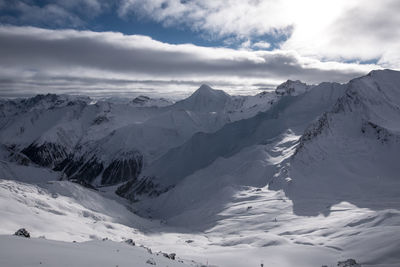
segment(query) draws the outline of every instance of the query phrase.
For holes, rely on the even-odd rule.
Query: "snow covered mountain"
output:
[[[221,90],[214,90],[209,86],[204,84],[190,96],[186,99],[179,101],[174,106],[181,109],[192,111],[209,112],[215,112],[220,111],[225,109],[227,105],[231,100],[231,98],[228,94]]]
[[[143,107],[161,107],[168,106],[173,104],[173,102],[168,100],[164,98],[155,99],[150,97],[141,95],[135,98],[131,101],[131,104]]]
[[[152,163],[143,175],[143,179],[134,183],[132,192],[127,194],[134,194],[134,190],[146,188],[146,192],[151,187],[156,186],[156,190],[163,192],[167,188],[175,186],[179,181],[197,170],[206,167],[220,157],[228,157],[249,146],[271,142],[286,132],[290,131],[297,135],[301,135],[306,127],[326,110],[333,106],[341,95],[342,96],[346,87],[339,84],[322,83],[318,86],[314,87],[308,94],[296,96],[286,96],[282,98],[270,109],[251,118],[237,121],[226,125],[219,130],[213,133],[197,133],[185,143],[181,146],[172,149],[167,153]],[[125,194],[126,188],[122,188],[120,193]]]
[[[323,206],[313,205],[314,211],[307,203],[317,196],[327,199],[322,205],[333,205],[345,200],[353,203],[360,207],[372,207],[398,208],[398,203],[391,203],[393,197],[398,196],[400,188],[400,168],[398,161],[400,153],[400,76],[398,72],[387,70],[383,71],[374,71],[364,77],[352,80],[349,84],[345,94],[337,102],[334,107],[320,117],[318,121],[309,126],[302,137],[292,161],[289,176],[293,181],[286,189],[295,202],[295,211],[310,213],[320,213]]]
[[[149,166],[142,178],[121,188],[120,194],[133,198],[142,193],[155,191],[156,195],[178,185],[189,176],[208,166],[218,159],[230,157],[251,146],[274,144],[289,134],[298,137],[299,141],[293,154],[285,164],[275,164],[269,175],[262,182],[276,189],[285,188],[289,196],[293,195],[295,207],[315,195],[329,199],[329,206],[344,200],[353,201],[352,194],[355,204],[362,205],[364,194],[376,197],[386,197],[398,194],[400,180],[396,178],[400,170],[397,163],[399,147],[400,119],[400,74],[395,71],[373,71],[367,76],[355,79],[346,85],[323,83],[314,87],[306,94],[281,98],[271,109],[252,118],[228,124],[214,133],[198,133],[181,146],[172,149]],[[317,206],[305,202],[309,213],[312,206],[316,209],[313,214],[322,212]],[[327,203],[323,201],[322,206],[326,207]]]
[[[3,147],[3,160],[29,165],[37,165],[60,172],[60,178],[73,180],[86,185],[111,185],[130,180],[135,180],[145,167],[172,148],[181,145],[194,134],[200,132],[214,132],[229,122],[252,116],[270,107],[276,97],[276,93],[265,93],[255,96],[233,97],[219,90],[215,90],[207,85],[203,85],[188,98],[174,103],[164,99],[153,99],[143,96],[137,97],[131,101],[124,101],[109,99],[95,101],[87,97],[60,95],[40,95],[27,99],[3,100],[0,105],[0,142]]]
[[[206,231],[209,237],[213,236],[214,243],[223,246],[250,245],[253,250],[265,246],[285,247],[288,238],[297,244],[330,249],[333,254],[339,253],[361,259],[366,266],[396,266],[400,263],[398,235],[393,233],[393,229],[398,229],[400,202],[399,166],[400,72],[385,70],[372,72],[366,76],[355,79],[344,85],[323,83],[298,96],[288,95],[280,98],[272,108],[251,118],[231,123],[213,133],[198,133],[181,146],[172,149],[153,163],[139,180],[122,187],[116,192],[126,197],[138,200],[136,211],[143,216],[148,215],[165,220],[170,224],[197,231]],[[297,221],[305,216],[310,220]],[[292,265],[278,264],[278,266],[294,266],[303,264]],[[262,237],[261,231],[270,233]]]
[[[130,254],[124,242],[128,237],[149,248],[178,254],[184,262],[170,261],[161,255],[150,255],[146,249],[133,249],[138,266],[148,266],[147,259],[151,257],[161,266],[198,266],[197,262],[207,262],[215,266],[272,266],[293,267],[336,266],[339,261],[350,263],[355,259],[363,266],[400,266],[400,186],[398,161],[400,148],[400,71],[380,70],[352,80],[348,84],[326,83],[310,86],[297,81],[286,81],[273,92],[265,92],[252,96],[231,96],[204,84],[188,98],[173,103],[142,97],[127,101],[95,100],[83,97],[46,95],[28,99],[4,100],[0,101],[0,180],[0,210],[0,234],[7,235],[23,227],[31,229],[33,239],[26,243],[38,245],[41,257],[47,260],[43,253],[52,243],[55,253],[62,253],[64,248],[77,257],[76,264],[83,266],[82,256],[72,245],[35,238],[42,236],[59,241],[93,241],[76,245],[91,254],[95,247],[107,255],[121,250],[121,266],[125,266]],[[22,240],[0,236],[0,247],[10,244],[22,247]],[[0,261],[11,257],[0,250]],[[66,180],[79,182],[92,190]],[[17,262],[16,257],[3,263]]]
[[[295,96],[296,95],[302,94],[310,90],[313,86],[308,85],[297,80],[297,81],[288,80],[280,85],[276,88],[276,93],[280,95],[291,95]]]

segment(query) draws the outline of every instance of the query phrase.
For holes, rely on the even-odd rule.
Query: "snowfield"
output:
[[[24,240],[19,237],[8,237],[0,237],[0,245],[2,249],[0,261],[1,266],[17,267],[22,266],[30,267],[37,266],[57,266],[61,267],[74,266],[95,266],[102,267],[115,266],[124,267],[133,266],[138,267],[161,266],[179,267],[192,266],[198,266],[195,263],[187,264],[180,260],[172,260],[163,256],[162,254],[150,253],[144,248],[138,247],[134,247],[128,244],[109,241],[92,241],[80,243],[69,243],[35,238]],[[23,250],[24,256],[20,257]]]
[[[98,193],[69,182],[53,182],[46,185],[47,189],[17,182],[3,180],[0,187],[1,201],[0,217],[1,231],[0,242],[1,246],[7,248],[0,251],[1,266],[37,266],[40,261],[48,266],[63,266],[62,263],[54,265],[54,260],[65,259],[69,266],[85,266],[89,263],[101,266],[131,266],[146,266],[143,261],[149,258],[156,258],[145,250],[131,251],[131,247],[121,242],[131,238],[138,244],[151,248],[155,252],[175,253],[187,264],[197,265],[190,260],[221,266],[259,266],[261,261],[268,266],[320,266],[324,264],[335,266],[337,261],[354,258],[365,266],[398,266],[399,259],[398,250],[400,243],[400,213],[398,209],[386,209],[379,211],[357,207],[347,202],[343,202],[327,208],[329,215],[307,216],[299,216],[293,213],[293,203],[283,192],[270,190],[266,187],[238,186],[228,186],[223,189],[224,195],[220,197],[225,206],[211,199],[216,205],[209,203],[193,204],[194,209],[187,208],[180,216],[164,221],[144,219],[137,216],[115,201],[102,196]],[[33,240],[10,236],[21,227],[27,228],[31,233]],[[28,253],[10,253],[16,248],[12,246],[27,246]],[[157,263],[158,266],[176,266],[169,262]],[[45,255],[61,255],[53,258]],[[54,242],[49,240],[58,240],[64,242]],[[191,225],[196,225],[195,229],[191,229]],[[35,251],[29,248],[34,245]],[[101,241],[106,237],[109,241]],[[196,219],[201,221],[193,224]],[[178,227],[173,224],[184,225]]]
[[[94,104],[85,98],[71,99],[67,96],[33,99],[12,103],[4,100],[1,107],[0,150],[0,266],[153,266],[206,266],[237,267],[250,266],[305,267],[338,266],[338,262],[353,259],[363,267],[400,267],[400,123],[400,71],[376,71],[345,84],[325,83],[311,86],[297,81],[289,81],[278,87],[276,92],[244,97],[236,97],[203,85],[189,98],[173,103],[141,96],[131,101],[102,100]],[[51,141],[54,145],[26,152],[25,147],[44,140]],[[48,158],[55,160],[62,158],[68,162],[65,168],[43,164]],[[12,236],[19,228],[27,228],[32,238]],[[136,175],[132,174],[132,165],[143,159],[143,164]],[[162,254],[176,253],[175,261]],[[135,247],[127,243],[130,238],[135,242]],[[105,176],[111,184],[103,184]],[[105,170],[112,167],[111,176]],[[64,130],[72,134],[61,135]],[[76,183],[68,181],[73,176]]]

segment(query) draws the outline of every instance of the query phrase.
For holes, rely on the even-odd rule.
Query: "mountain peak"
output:
[[[298,80],[295,81],[291,80],[287,80],[287,81],[281,84],[276,88],[275,93],[281,95],[298,95],[304,93],[310,89],[312,87]]]
[[[149,101],[150,99],[150,97],[142,95],[139,96],[135,98],[131,101],[133,104],[137,104],[142,105]]]
[[[208,85],[206,84],[202,84],[198,89],[198,91],[206,91],[215,90],[213,89]]]
[[[222,90],[217,90],[212,88],[208,85],[207,84],[203,84],[188,98],[202,98],[211,100],[212,99],[221,99],[229,98],[229,95],[225,92]]]
[[[213,89],[213,88],[206,84],[202,84],[192,95],[193,96],[197,96],[208,97],[213,98],[211,97],[216,97],[219,95],[226,95],[226,93],[224,91],[220,90]]]
[[[378,73],[398,73],[398,71],[390,69],[377,69],[370,71],[367,75],[367,76],[372,75]]]
[[[164,98],[151,98],[147,96],[141,95],[132,100],[131,103],[134,105],[142,107],[163,107],[168,106],[173,104],[172,102]]]
[[[213,89],[213,88],[206,84],[202,84],[191,96],[191,97],[195,97],[199,96],[213,98],[221,97],[225,97],[229,95],[222,90]]]
[[[192,95],[185,99],[177,102],[176,105],[181,106],[181,108],[188,110],[203,111],[208,112],[220,110],[225,108],[225,106],[231,99],[230,95],[229,95],[222,90],[217,90],[212,88],[208,85],[202,84]]]

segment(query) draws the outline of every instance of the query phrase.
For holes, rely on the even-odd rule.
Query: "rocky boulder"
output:
[[[18,230],[14,233],[14,235],[23,237],[28,238],[30,238],[30,233],[24,228],[22,228]]]

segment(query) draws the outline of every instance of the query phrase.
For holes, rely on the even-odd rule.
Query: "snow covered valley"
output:
[[[0,266],[199,266],[280,266],[284,267],[337,266],[338,262],[354,258],[358,264],[340,266],[400,266],[400,123],[400,72],[385,70],[374,72],[345,84],[326,83],[310,86],[297,82],[286,82],[276,91],[247,97],[231,96],[204,85],[189,98],[173,103],[145,98],[125,103],[117,103],[107,100],[94,102],[85,98],[66,96],[42,96],[24,100],[2,100],[0,134]],[[28,239],[12,235],[20,228],[26,228],[32,236]]]

